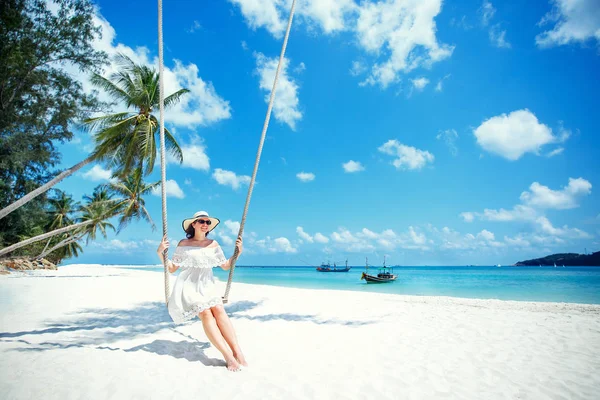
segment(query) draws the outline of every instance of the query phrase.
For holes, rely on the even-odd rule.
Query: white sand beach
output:
[[[295,289],[234,283],[227,308],[251,367],[235,373],[227,371],[219,354],[209,343],[198,320],[184,325],[173,325],[164,305],[162,273],[89,265],[72,265],[53,271],[36,271],[0,276],[0,399],[12,399],[282,399],[600,399],[600,306],[554,303],[538,303],[407,296],[340,291]]]

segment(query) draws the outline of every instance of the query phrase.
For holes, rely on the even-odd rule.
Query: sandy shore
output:
[[[341,291],[293,289],[234,283],[227,309],[236,328],[250,367],[236,374],[227,371],[219,354],[209,343],[198,320],[184,325],[173,325],[163,302],[163,277],[158,273],[89,265],[73,266],[53,271],[38,271],[0,276],[0,399],[189,399],[194,398],[229,399],[599,399],[600,388],[600,306],[554,303],[539,303],[405,296]]]

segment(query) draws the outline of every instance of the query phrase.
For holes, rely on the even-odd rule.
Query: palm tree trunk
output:
[[[81,239],[81,236],[75,237],[71,236],[66,239],[65,239],[50,249],[41,253],[36,259],[40,259],[46,256],[56,250],[67,245],[68,245]]]
[[[38,257],[35,258],[38,259],[42,258],[42,254],[44,254],[44,253],[47,249],[52,240],[52,238],[50,238],[47,242],[43,250]]]
[[[18,200],[14,202],[0,211],[0,219],[1,219],[13,211],[19,208],[39,195],[45,192],[64,179],[90,163],[95,159],[91,156],[70,168],[62,172],[50,181],[29,193]]]
[[[17,249],[35,242],[49,238],[62,233],[88,225],[95,222],[95,220],[87,220],[89,221],[82,222],[48,232],[22,241],[0,250],[0,256],[11,252]]]

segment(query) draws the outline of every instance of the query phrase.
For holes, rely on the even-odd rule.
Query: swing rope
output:
[[[253,171],[240,224],[238,235],[238,239],[242,238],[244,228],[250,201],[254,186],[265,138],[269,123],[275,96],[277,84],[286,49],[294,13],[296,0],[293,0],[292,3],[285,35],[271,92],[266,115],[258,148]],[[161,169],[162,197],[163,236],[167,234],[166,187],[165,152],[164,139],[164,104],[163,81],[163,49],[162,26],[162,0],[158,0],[159,14],[159,58],[160,116]],[[228,299],[236,263],[239,253],[236,245],[231,260],[229,274],[225,292],[223,299],[224,304],[228,303]],[[168,303],[169,293],[169,280],[167,262],[167,251],[165,251],[163,258],[164,262],[165,284],[165,295],[166,303]]]
[[[165,153],[164,122],[164,99],[163,56],[163,42],[162,19],[162,0],[158,0],[158,35],[159,57],[159,84],[160,134],[160,148],[161,170],[161,184],[162,206],[162,218],[163,238],[168,236],[167,223],[167,211],[166,188],[166,176]],[[163,254],[165,302],[168,306],[168,302],[170,295],[170,286],[168,266],[168,249],[165,249]]]
[[[270,98],[257,153],[252,176],[248,191],[243,213],[238,234],[238,239],[242,237],[246,218],[258,168],[264,142],[270,118],[276,91],[277,84],[281,67],[284,61],[284,56],[291,28],[295,7],[296,0],[293,0],[292,3],[290,12],[285,36],[281,51],[273,85],[270,95]],[[227,303],[238,254],[238,250],[236,245],[232,258],[227,285],[223,299],[223,303]]]

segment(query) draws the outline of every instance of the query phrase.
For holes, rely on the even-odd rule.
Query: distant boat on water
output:
[[[497,264],[496,267],[501,267],[501,265],[499,264]]]
[[[348,261],[346,260],[345,268],[338,268],[335,262],[334,261],[333,268],[328,261],[327,265],[324,263],[320,266],[315,269],[320,272],[347,272],[352,268],[348,266]]]
[[[366,259],[366,272],[363,272],[361,276],[361,280],[365,280],[368,283],[381,283],[392,282],[396,280],[398,275],[393,274],[393,267],[387,267],[385,264],[385,255],[384,257],[384,262],[383,267],[379,269],[379,273],[376,275],[372,275],[368,274],[368,270],[369,266],[368,263],[368,259]]]

